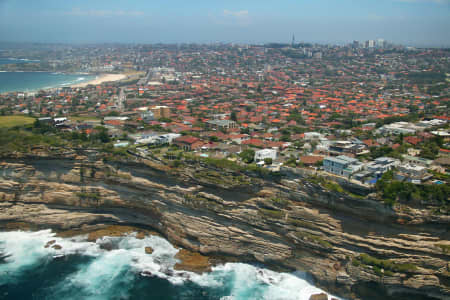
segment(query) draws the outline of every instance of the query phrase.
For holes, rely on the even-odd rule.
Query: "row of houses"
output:
[[[433,176],[426,171],[432,166],[432,161],[407,155],[403,155],[403,160],[387,157],[380,157],[368,163],[362,163],[357,159],[342,155],[335,157],[326,157],[323,162],[323,167],[326,172],[345,177],[354,179],[366,184],[374,184],[386,172],[392,169],[396,168],[395,179],[420,184],[432,177]]]

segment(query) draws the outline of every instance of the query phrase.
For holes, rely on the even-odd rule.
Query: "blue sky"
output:
[[[178,42],[233,42],[244,43],[289,42],[294,33],[297,41],[329,43],[342,43],[354,40],[364,40],[381,38],[402,44],[422,46],[450,46],[450,0],[273,0],[164,0],[0,0],[0,41],[64,42],[87,43],[98,42],[167,43]]]

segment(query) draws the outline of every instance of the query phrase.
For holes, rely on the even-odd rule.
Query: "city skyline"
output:
[[[179,0],[164,2],[160,1],[150,2],[134,0],[126,2],[98,0],[89,2],[84,0],[63,2],[53,0],[33,1],[0,0],[0,40],[18,42],[99,43],[119,42],[124,43],[206,43],[216,42],[257,44],[271,42],[289,43],[293,33],[297,42],[329,43],[338,44],[348,43],[354,40],[362,41],[381,38],[399,44],[415,46],[450,46],[450,36],[447,31],[450,26],[450,0],[389,0],[375,1],[363,0],[356,3],[347,0],[335,1],[320,0],[316,1],[280,1],[275,4],[268,1],[232,1],[223,2],[202,0],[187,4]]]

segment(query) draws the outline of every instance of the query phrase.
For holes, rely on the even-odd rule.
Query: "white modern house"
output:
[[[277,156],[277,151],[274,149],[264,149],[256,151],[255,152],[254,160],[258,163],[259,162],[263,162],[265,159],[270,158],[273,160],[275,160]]]
[[[342,155],[335,157],[326,157],[323,162],[323,166],[325,171],[331,173],[342,176],[349,177],[354,173],[362,169],[364,165],[358,160],[347,156]]]
[[[304,139],[307,140],[318,140],[324,137],[323,136],[321,133],[315,132],[305,132],[304,135]]]
[[[374,173],[382,174],[390,170],[395,167],[397,167],[400,163],[400,161],[396,159],[388,157],[379,157],[374,160],[366,165],[366,169],[371,172]]]

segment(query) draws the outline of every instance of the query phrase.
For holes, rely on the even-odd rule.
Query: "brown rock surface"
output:
[[[122,226],[112,225],[105,228],[93,231],[89,233],[88,237],[88,241],[94,242],[95,241],[100,238],[107,236],[115,237],[124,236],[133,232],[136,230],[134,227],[126,226]]]
[[[327,294],[323,293],[319,293],[321,294],[315,294],[310,296],[309,300],[328,300],[328,298]]]
[[[152,249],[154,248],[147,246],[149,247],[145,247],[145,253],[148,254],[152,254],[154,250]]]
[[[211,265],[209,261],[209,258],[198,253],[189,251],[185,249],[181,249],[176,255],[175,257],[181,261],[174,266],[174,270],[181,270],[199,273],[207,272],[211,271]]]
[[[136,238],[139,239],[144,239],[146,236],[145,232],[140,231],[136,234]]]

